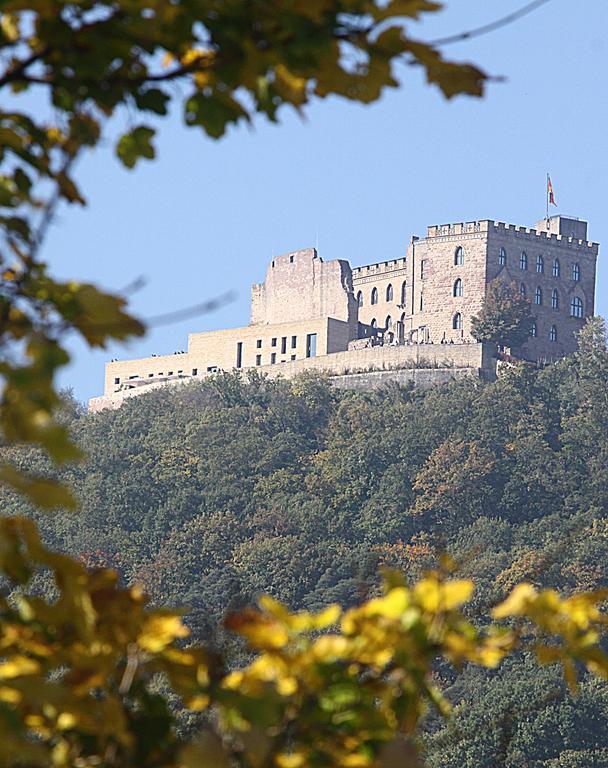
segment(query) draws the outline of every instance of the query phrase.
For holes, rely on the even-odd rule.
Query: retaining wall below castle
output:
[[[255,369],[273,378],[281,377],[290,379],[305,371],[318,371],[332,376],[332,385],[337,387],[362,389],[383,386],[388,380],[404,384],[412,382],[416,386],[427,387],[472,375],[492,379],[495,374],[495,361],[492,349],[486,345],[485,344],[423,345],[375,347],[332,354],[290,362],[259,367]],[[93,412],[119,408],[125,400],[138,396],[159,388],[203,379],[216,374],[208,374],[192,378],[188,377],[176,381],[151,383],[141,387],[117,392],[111,395],[93,398],[89,402],[89,410]]]
[[[494,367],[493,351],[486,345],[476,343],[464,344],[421,344],[393,346],[382,346],[339,352],[328,355],[260,367],[259,370],[273,378],[280,376],[290,378],[304,371],[313,370],[320,371],[333,375],[342,375],[367,372],[371,370],[380,371],[402,369],[416,369],[459,368],[484,369],[490,374]]]
[[[331,385],[339,389],[369,390],[381,388],[390,382],[394,382],[400,385],[412,384],[418,388],[426,389],[452,381],[479,375],[479,369],[471,368],[433,368],[431,369],[406,369],[383,371],[374,371],[370,372],[335,376],[330,379]]]

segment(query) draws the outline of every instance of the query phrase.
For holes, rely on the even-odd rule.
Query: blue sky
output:
[[[143,318],[201,302],[232,288],[236,301],[211,314],[150,331],[144,339],[93,354],[76,341],[70,345],[74,360],[60,378],[82,400],[101,393],[104,362],[111,357],[128,358],[185,349],[189,332],[247,324],[250,284],[261,281],[271,255],[318,243],[323,259],[345,258],[355,265],[403,256],[410,235],[423,235],[428,224],[488,218],[528,226],[545,215],[545,172],[550,171],[560,212],[588,219],[590,240],[608,243],[608,221],[605,216],[608,179],[608,109],[604,79],[608,69],[608,3],[604,0],[553,0],[523,19],[484,37],[447,47],[444,52],[459,60],[468,60],[507,80],[489,86],[485,99],[458,98],[448,102],[411,67],[397,70],[403,85],[372,106],[357,106],[336,98],[315,103],[304,120],[286,109],[278,126],[259,119],[252,128],[236,128],[218,142],[206,138],[199,130],[183,128],[179,113],[161,122],[157,161],[126,172],[113,158],[111,144],[91,154],[80,166],[78,176],[89,203],[86,209],[64,208],[43,250],[56,275],[92,280],[116,291],[143,275],[147,284],[132,297],[132,310]],[[483,24],[523,5],[523,0],[447,0],[447,10],[412,27],[420,39],[429,39]],[[595,311],[608,315],[607,276],[600,253]]]

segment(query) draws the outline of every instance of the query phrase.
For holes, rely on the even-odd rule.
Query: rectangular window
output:
[[[422,259],[420,265],[420,278],[424,280],[425,279],[426,267],[426,260]]]
[[[236,361],[236,368],[239,369],[242,367],[242,356],[243,342],[238,342],[237,344]]]
[[[287,343],[287,337],[282,337],[281,342],[281,354],[285,354],[286,353]]]
[[[262,360],[262,356],[258,354],[257,356],[256,354],[256,366],[261,366]]]
[[[129,380],[131,380],[139,378],[138,374],[134,374],[129,376]]]
[[[151,378],[155,375],[153,373],[149,373],[148,376],[150,378]]]
[[[178,375],[183,374],[183,370],[184,369],[180,370],[177,371]]]
[[[257,349],[261,349],[262,347],[262,339],[257,339],[256,343],[256,347]]]
[[[317,338],[317,333],[312,333],[307,335],[306,340],[306,357],[308,358],[316,356]]]
[[[170,376],[174,375],[173,374],[173,371],[168,371],[167,375]]]
[[[424,309],[424,298],[422,294],[420,296],[420,311],[422,312]]]
[[[198,374],[198,370],[197,368],[193,368],[192,371],[192,376],[197,376]]]
[[[275,364],[276,362],[276,353],[272,353],[271,356],[271,364]]]
[[[291,348],[294,349],[296,348],[297,344],[297,335],[296,337],[295,335],[291,337]]]
[[[116,385],[120,383],[120,377],[115,377],[114,380],[114,384]]]
[[[291,356],[291,361],[295,361],[296,360],[296,356],[297,355],[293,354]]]
[[[158,372],[160,373],[157,375],[162,376],[165,374],[163,372]]]
[[[275,337],[274,336],[271,340],[271,345],[272,347],[276,347],[277,345],[277,338]]]
[[[207,372],[216,372],[218,371],[218,367],[216,365],[212,365],[207,367]]]

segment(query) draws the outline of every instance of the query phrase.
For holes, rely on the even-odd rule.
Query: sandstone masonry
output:
[[[471,319],[481,310],[489,283],[496,279],[514,283],[531,302],[535,318],[532,335],[521,351],[525,359],[537,362],[553,360],[575,351],[575,333],[594,311],[595,280],[598,244],[587,241],[587,223],[571,217],[554,216],[529,229],[487,220],[427,227],[426,238],[412,237],[404,258],[353,268],[344,260],[323,261],[314,249],[303,249],[275,258],[269,266],[263,283],[252,286],[251,322],[247,327],[190,334],[186,353],[107,363],[103,396],[90,401],[91,411],[119,405],[126,398],[165,384],[205,377],[223,370],[258,368],[269,374],[290,377],[305,369],[321,370],[335,376],[394,369],[445,367],[461,370],[490,370],[486,352],[470,337]]]

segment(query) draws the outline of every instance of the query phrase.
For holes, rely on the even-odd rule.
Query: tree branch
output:
[[[494,21],[471,30],[442,38],[431,40],[428,44],[434,46],[442,46],[471,39],[491,32],[508,25],[527,15],[543,5],[551,1],[549,0],[533,0],[517,10],[509,14]]]

